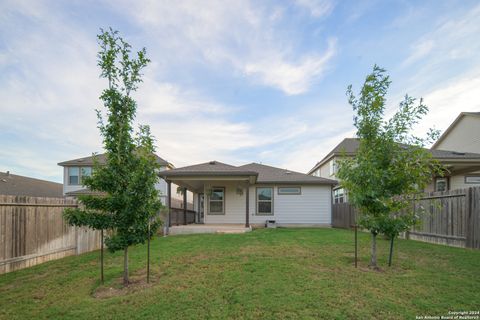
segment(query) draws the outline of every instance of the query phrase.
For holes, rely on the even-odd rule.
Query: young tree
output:
[[[422,98],[417,104],[415,99],[406,95],[395,114],[388,120],[384,120],[385,105],[386,101],[385,97],[391,82],[386,74],[385,70],[375,65],[372,73],[367,76],[358,98],[354,95],[351,84],[346,92],[355,113],[354,124],[357,129],[357,136],[360,140],[359,148],[354,158],[344,159],[339,163],[338,177],[345,188],[349,193],[349,202],[359,209],[359,225],[371,231],[372,237],[371,267],[377,268],[376,237],[380,232],[393,238],[401,232],[409,229],[416,221],[415,213],[409,209],[412,199],[422,192],[425,187],[431,180],[433,175],[440,174],[440,165],[424,147],[427,143],[436,139],[439,133],[431,129],[424,139],[413,136],[410,132],[413,126],[428,112],[428,108],[423,103]]]
[[[149,126],[141,126],[135,137],[133,130],[133,124],[137,106],[131,95],[141,81],[141,71],[149,62],[144,48],[136,54],[136,58],[131,57],[131,46],[120,37],[117,32],[111,29],[107,31],[102,30],[98,37],[100,48],[98,55],[98,64],[101,69],[101,77],[108,79],[108,88],[104,90],[100,98],[103,102],[106,109],[106,123],[101,111],[97,110],[98,124],[106,153],[106,163],[101,165],[96,164],[91,177],[85,179],[82,183],[90,189],[102,195],[85,195],[80,198],[85,208],[81,209],[66,210],[65,217],[70,224],[112,230],[105,240],[107,248],[111,251],[124,250],[124,285],[128,285],[128,246],[143,243],[153,235],[160,223],[154,219],[161,205],[155,185],[158,179],[157,172],[159,168],[154,155],[155,150]]]

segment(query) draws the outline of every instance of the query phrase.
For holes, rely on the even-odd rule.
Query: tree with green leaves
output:
[[[95,194],[79,196],[84,208],[65,210],[64,217],[72,225],[111,230],[104,241],[110,252],[124,250],[124,285],[128,285],[128,247],[135,244],[143,243],[154,234],[159,225],[156,215],[162,206],[155,185],[158,179],[157,172],[159,167],[154,154],[155,150],[154,141],[148,126],[140,126],[138,132],[134,134],[133,123],[135,118],[137,106],[131,95],[137,88],[141,80],[141,71],[149,62],[145,48],[136,53],[136,57],[132,57],[131,46],[120,37],[117,31],[110,29],[106,31],[102,30],[98,37],[100,48],[98,55],[98,65],[101,69],[101,77],[108,80],[108,86],[100,96],[105,108],[105,114],[97,110],[98,123],[105,151],[106,163],[99,165],[96,160],[92,175],[81,182]]]
[[[350,85],[347,91],[347,95],[355,113],[354,122],[359,140],[359,147],[355,157],[342,159],[339,163],[338,176],[342,185],[348,192],[349,200],[359,211],[358,224],[372,233],[371,267],[377,268],[376,241],[377,234],[384,234],[393,239],[416,223],[417,219],[411,207],[411,201],[417,197],[436,174],[441,174],[441,166],[424,147],[428,143],[435,140],[438,136],[438,132],[430,128],[426,138],[417,137],[411,134],[411,130],[428,111],[428,107],[424,105],[422,98],[418,102],[407,94],[400,104],[395,114],[389,119],[385,121],[386,95],[391,82],[385,70],[375,65],[372,73],[367,76],[359,95],[355,96]]]

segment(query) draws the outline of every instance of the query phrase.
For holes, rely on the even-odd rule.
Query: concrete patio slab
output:
[[[245,233],[251,231],[251,228],[247,228],[243,225],[229,224],[215,225],[207,224],[209,225],[197,224],[191,224],[187,225],[173,226],[169,228],[169,234],[172,235],[193,234],[212,233],[234,234]]]

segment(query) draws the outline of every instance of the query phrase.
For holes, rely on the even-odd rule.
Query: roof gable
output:
[[[450,133],[457,125],[463,117],[467,116],[480,117],[480,112],[461,112],[457,117],[450,125],[442,134],[432,146],[431,149],[435,149]]]

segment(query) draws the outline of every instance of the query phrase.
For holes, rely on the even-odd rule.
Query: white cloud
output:
[[[328,67],[328,63],[335,53],[336,43],[335,39],[330,39],[327,50],[322,56],[311,56],[303,57],[299,63],[294,63],[284,62],[283,57],[273,54],[262,60],[248,63],[244,66],[244,70],[247,75],[251,75],[256,77],[263,83],[280,89],[289,95],[301,94],[307,91],[311,85],[311,82],[322,76]]]
[[[420,40],[422,41],[417,43],[413,46],[412,51],[412,53],[406,58],[402,64],[402,66],[407,66],[419,60],[428,56],[431,52],[434,47],[434,41],[432,40]]]
[[[477,40],[480,33],[480,25],[478,18],[480,14],[480,5],[468,10],[463,11],[458,15],[438,18],[437,25],[434,30],[423,35],[412,45],[410,55],[403,61],[402,66],[407,66],[415,62],[421,61],[422,69],[427,70],[437,67],[439,63],[443,63],[455,60],[471,58],[477,58],[480,47],[480,42]]]
[[[429,113],[416,129],[416,134],[425,134],[428,128],[434,127],[443,131],[448,127],[461,112],[479,112],[480,110],[480,84],[480,68],[466,74],[454,78],[442,85],[438,86],[427,93],[424,97],[425,104],[431,108]]]
[[[334,5],[332,1],[326,0],[295,0],[296,4],[302,7],[304,7],[309,11],[311,15],[317,18],[322,17],[328,15],[333,11]]]
[[[284,34],[281,30],[284,9],[279,6],[272,8],[263,7],[257,2],[240,0],[236,1],[209,1],[207,6],[204,2],[192,1],[171,2],[147,1],[140,5],[124,0],[120,6],[117,1],[111,6],[143,29],[141,30],[153,36],[158,42],[154,44],[164,59],[168,52],[174,52],[176,56],[170,58],[187,63],[193,59],[207,64],[211,67],[232,68],[240,76],[252,77],[253,83],[258,83],[281,90],[289,95],[299,94],[308,91],[312,83],[324,74],[331,59],[335,54],[335,39],[329,39],[324,53],[313,52],[299,54],[295,37],[290,30]],[[306,2],[302,5],[309,4],[313,15],[327,15],[331,11],[329,2],[322,1],[313,3]]]

